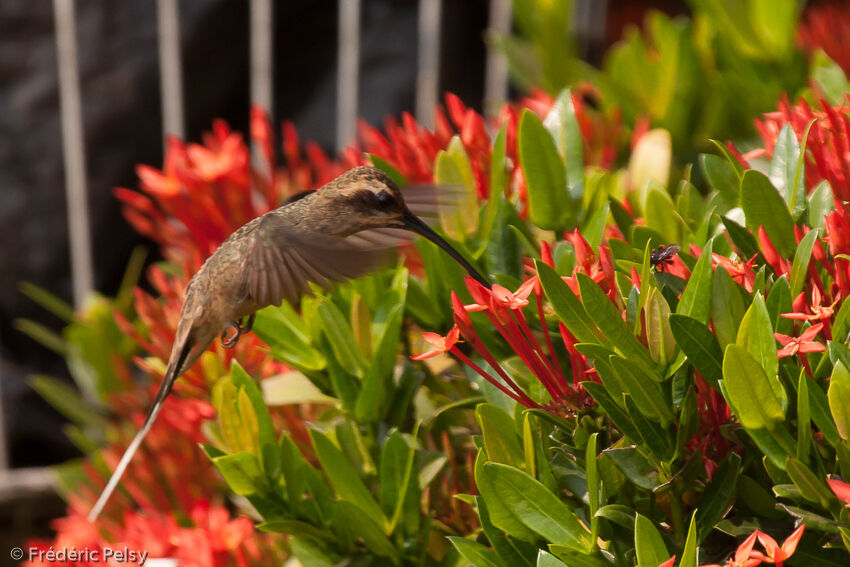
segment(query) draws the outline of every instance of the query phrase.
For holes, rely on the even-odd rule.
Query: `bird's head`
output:
[[[359,166],[348,171],[326,185],[320,191],[326,191],[328,196],[335,202],[335,208],[349,216],[349,222],[356,231],[381,228],[393,228],[409,230],[426,238],[442,248],[464,267],[476,280],[489,288],[490,283],[477,272],[455,249],[409,209],[397,184],[382,170],[367,166]]]

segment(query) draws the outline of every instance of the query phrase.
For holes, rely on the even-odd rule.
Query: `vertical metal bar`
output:
[[[337,105],[337,123],[336,142],[337,150],[340,151],[355,138],[358,107],[358,96],[360,41],[360,22],[361,0],[339,0],[339,15]]]
[[[497,113],[499,107],[508,97],[508,67],[506,57],[495,46],[492,41],[488,41],[485,72],[485,83],[484,106],[486,112]],[[511,31],[512,17],[511,0],[490,0],[488,28],[488,34],[507,34]]]
[[[160,73],[160,83],[162,107],[162,124],[163,136],[172,135],[183,138],[185,133],[183,102],[182,73],[178,5],[178,0],[157,0],[158,38]]]
[[[250,7],[250,25],[251,103],[261,107],[271,114],[272,110],[273,74],[272,33],[272,0],[251,0]]]
[[[0,361],[0,474],[1,474],[8,469],[8,459],[9,459],[7,443],[7,429],[5,425],[4,407],[2,391],[2,387],[5,382],[5,379],[3,375],[3,365]],[[2,343],[2,329],[0,329],[0,346]]]
[[[433,128],[434,111],[439,99],[439,71],[442,0],[420,0],[419,4],[418,25],[418,69],[416,90],[415,111],[417,122],[429,128]]]
[[[86,298],[93,288],[93,269],[87,199],[84,139],[78,70],[73,0],[54,0],[61,117],[63,152],[65,171],[67,209],[74,302],[77,308],[82,307]]]

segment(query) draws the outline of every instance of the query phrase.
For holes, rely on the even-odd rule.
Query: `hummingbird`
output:
[[[88,517],[91,523],[97,518],[156,418],[178,377],[192,365],[219,335],[225,348],[233,348],[241,335],[250,331],[255,311],[270,305],[280,305],[283,300],[296,303],[303,292],[311,293],[308,281],[327,288],[331,282],[354,278],[374,270],[385,261],[387,254],[411,232],[423,236],[444,250],[481,284],[490,287],[490,283],[465,258],[412,211],[428,214],[437,213],[437,192],[433,186],[405,188],[404,194],[386,173],[374,167],[360,166],[349,170],[317,190],[299,193],[279,207],[248,222],[229,236],[206,260],[190,281],[184,294],[182,310],[165,375],[144,423],[127,448]]]

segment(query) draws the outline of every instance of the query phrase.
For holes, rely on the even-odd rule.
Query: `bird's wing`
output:
[[[331,282],[354,278],[374,270],[387,261],[395,247],[403,241],[401,231],[377,230],[364,231],[345,238],[335,238],[313,232],[295,229],[290,225],[267,218],[261,220],[249,238],[244,257],[242,276],[251,299],[261,306],[278,305],[284,300],[295,303],[303,292],[310,292],[308,281],[328,288]]]

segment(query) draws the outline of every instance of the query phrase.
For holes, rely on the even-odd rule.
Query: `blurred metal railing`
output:
[[[63,150],[74,305],[80,309],[93,289],[94,276],[86,184],[85,151],[73,0],[54,0]],[[360,54],[359,44],[361,0],[339,0],[339,38],[337,96],[337,148],[341,149],[354,140],[358,113],[359,62]],[[157,13],[163,135],[184,136],[184,121],[180,33],[179,0],[157,0]],[[418,65],[415,115],[426,127],[431,125],[435,106],[439,99],[439,83],[442,0],[419,0],[418,43]],[[250,100],[271,111],[273,102],[273,0],[250,0]],[[46,489],[52,484],[52,476],[43,469],[6,470],[6,445],[0,441],[0,500],[12,491]],[[488,44],[485,80],[485,108],[492,112],[506,98],[508,90],[507,66],[501,54]],[[509,31],[511,24],[511,0],[489,0],[489,26],[500,33]],[[593,0],[579,0],[578,4],[589,4]]]

